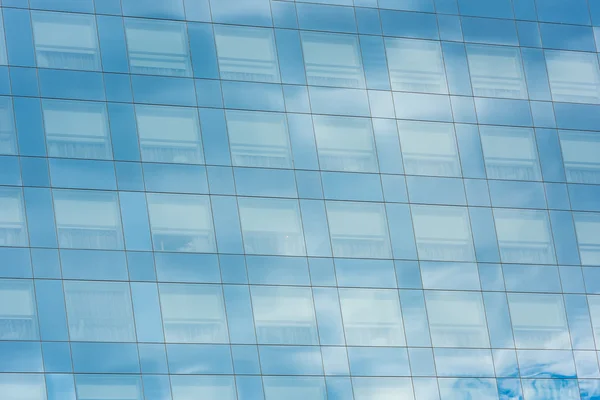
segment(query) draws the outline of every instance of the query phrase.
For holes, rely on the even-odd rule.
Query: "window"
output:
[[[491,179],[530,180],[541,180],[541,173],[537,153],[536,143],[532,129],[506,127],[480,126],[480,130],[487,177]]]
[[[0,97],[0,154],[17,155],[17,150],[16,135],[14,122],[12,102],[11,98],[7,97]]]
[[[440,42],[409,39],[391,38],[386,38],[385,43],[392,89],[398,91],[420,92],[427,93],[438,93],[443,94],[448,92]]]
[[[21,190],[16,188],[0,187],[0,246],[28,246],[28,236],[26,224],[22,194]]]
[[[125,28],[130,67],[130,73],[159,75],[182,76],[192,76],[192,71],[189,53],[189,47],[185,24],[177,22],[155,21],[135,19],[125,19]]]
[[[474,96],[527,99],[527,89],[521,59],[519,48],[494,46],[474,45],[467,45],[467,55]]]
[[[598,156],[600,153],[600,136],[596,133],[587,132],[559,131],[559,135],[567,181],[573,183],[596,184],[600,184],[600,159]]]
[[[141,400],[144,398],[142,392],[142,387],[139,376],[98,375],[75,375],[77,400]]]
[[[305,255],[305,249],[302,225],[297,200],[255,198],[238,198],[238,202],[245,250],[249,254],[265,254],[299,256]]]
[[[302,31],[301,36],[308,85],[359,88],[365,87],[363,70],[359,44],[356,36],[339,34],[306,32]]]
[[[265,28],[243,27],[234,26],[214,25],[215,38],[220,74],[221,79],[248,81],[269,82],[279,82],[279,68],[277,58],[277,53],[272,29]]]
[[[54,190],[54,208],[60,247],[65,248],[92,249],[105,249],[114,250],[123,249],[123,241],[118,201],[116,193],[95,191]]]
[[[171,385],[172,395],[172,400],[190,400],[194,399],[219,400],[236,400],[236,388],[234,383],[233,376],[203,375],[177,375],[173,374],[168,377]],[[167,387],[166,392],[169,393],[166,397],[170,400],[171,396]],[[149,396],[146,393],[146,398]]]
[[[600,74],[597,57],[595,53],[589,53],[551,50],[546,50],[545,53],[548,73],[553,100],[556,101],[582,103],[592,103],[596,104],[600,103]]]
[[[52,157],[84,158],[89,159],[112,159],[112,153],[106,108],[103,103],[97,103],[73,101],[47,100],[42,100],[42,105],[48,155]]]
[[[414,399],[413,388],[410,378],[386,377],[352,377],[352,387],[355,400],[382,400],[405,399]],[[434,390],[426,392],[430,397],[423,398],[436,398],[437,390],[437,386]],[[419,395],[424,393],[422,392],[417,390]]]
[[[371,119],[359,118],[324,116],[313,116],[314,126],[320,166],[322,170],[365,172],[378,172],[378,165],[372,129]]]
[[[384,208],[382,204],[348,202],[337,202],[329,201],[326,205],[334,257],[371,258],[391,258],[391,253],[386,216]]]
[[[197,110],[192,108],[188,108],[153,106],[136,105],[136,115],[142,160],[146,162],[178,163],[193,164],[203,163],[203,152]]]
[[[590,315],[595,337],[596,343],[598,343],[600,339],[600,296],[594,295],[587,295],[587,299],[589,306]]]
[[[31,16],[33,27],[33,33],[37,63],[38,67],[80,70],[100,70],[101,68],[96,26],[94,16],[89,15],[48,12],[32,12]]]
[[[228,332],[221,287],[214,285],[160,284],[160,299],[166,342],[175,343],[228,343]]]
[[[527,210],[499,209],[497,208],[493,210],[500,253],[502,262],[513,263],[550,264],[555,263],[554,249],[547,213],[545,211]]]
[[[31,280],[0,280],[0,340],[39,340],[37,322],[36,304],[34,295],[33,284]]]
[[[582,265],[593,265],[600,266],[600,214],[594,213],[574,213],[573,216],[575,224],[577,238]]]
[[[404,164],[406,174],[416,175],[461,177],[461,170],[453,125],[444,123],[421,122],[411,121],[397,121]]]
[[[570,348],[569,332],[562,298],[561,294],[540,294],[508,293],[508,300],[516,348],[555,349],[566,349]]]
[[[19,400],[47,400],[44,374],[29,374],[4,373],[0,375],[0,393],[2,393],[5,398]]]
[[[285,114],[241,111],[233,111],[227,110],[226,115],[229,140],[232,160],[233,165],[240,166],[276,168],[292,168],[292,158]]]
[[[346,289],[340,288],[339,292],[346,342],[348,346],[405,346],[405,342],[402,317],[397,291],[391,290],[363,289]]]
[[[6,50],[5,35],[3,27],[2,9],[1,11],[0,9],[0,65],[6,65],[8,61],[7,58]]]
[[[421,260],[455,261],[475,261],[469,217],[466,208],[456,207],[411,205],[412,215],[418,255]]]
[[[312,296],[310,288],[263,286],[253,286],[251,290],[253,311],[257,337],[259,344],[284,344],[315,345],[319,343]]]
[[[70,340],[77,341],[122,342],[132,342],[136,340],[131,301],[131,296],[128,283],[115,282],[64,281],[65,298],[69,329]]]
[[[147,198],[154,251],[195,252],[216,252],[216,247],[213,227],[211,207],[208,196],[153,194],[148,193]]]
[[[326,400],[327,398],[324,377],[315,377],[297,376],[293,377],[277,376],[264,376],[263,379],[265,398],[267,400],[279,400],[283,399],[290,400],[304,400],[308,399],[315,400]]]
[[[490,347],[484,307],[480,293],[474,292],[425,291],[426,304],[433,347],[475,347],[486,348]]]

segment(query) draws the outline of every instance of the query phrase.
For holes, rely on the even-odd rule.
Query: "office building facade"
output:
[[[0,400],[600,400],[600,163],[600,0],[0,0]]]

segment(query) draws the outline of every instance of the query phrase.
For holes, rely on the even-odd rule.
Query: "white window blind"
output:
[[[27,238],[27,231],[25,223],[24,208],[22,201],[22,197],[19,190],[4,189],[6,190],[0,190],[0,246],[26,246],[28,241]]]
[[[527,98],[527,89],[519,49],[505,47],[471,45],[467,47],[467,54],[474,96],[492,97],[515,98],[522,99]]]
[[[0,282],[0,339],[5,340],[33,340],[38,339],[36,308],[32,284],[27,282],[13,281],[9,281]]]
[[[533,180],[541,180],[541,173],[538,161],[536,143],[531,129],[481,126],[480,130],[487,175],[488,179]]]
[[[545,50],[547,68],[549,77],[553,100],[566,102],[589,103],[597,104],[600,103],[600,73],[596,54],[578,52]]]
[[[84,70],[100,70],[100,60],[98,48],[97,32],[94,17],[83,15],[60,13],[32,12],[32,21],[37,63],[39,67]]]
[[[568,182],[590,184],[600,184],[600,137],[595,133],[580,132],[560,131],[559,134],[565,170]]]
[[[584,214],[576,213],[574,217],[577,238],[581,259],[582,265],[596,265],[600,266],[600,214]]]

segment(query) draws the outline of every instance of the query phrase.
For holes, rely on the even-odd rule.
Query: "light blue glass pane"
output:
[[[318,324],[320,343],[322,345],[345,345],[345,340],[341,312],[337,290],[333,288],[313,288],[313,294],[315,306],[316,316]]]
[[[528,292],[561,292],[560,280],[557,267],[553,266],[515,265],[505,264],[503,267],[505,282],[507,291]]]
[[[453,205],[466,205],[465,192],[462,179],[454,178],[437,178],[429,177],[407,176],[406,180],[409,198],[412,203],[438,204]]]
[[[572,351],[550,350],[517,350],[517,354],[519,362],[521,376],[524,378],[532,378],[538,376],[548,376],[556,378],[574,378],[576,374]]]
[[[340,88],[330,88],[309,86],[309,95],[313,113],[353,116],[361,116],[366,117],[370,116],[367,92],[363,90]]]
[[[497,207],[539,208],[546,208],[546,201],[543,184],[539,182],[497,181],[489,181],[489,187],[492,206]]]
[[[409,93],[393,92],[397,118],[429,121],[452,122],[453,120],[449,96],[440,95],[413,93]]]
[[[499,398],[501,400],[507,400],[511,399],[518,400],[522,400],[523,398],[522,389],[521,385],[520,380],[516,379],[497,379]]]
[[[348,347],[348,358],[352,375],[357,376],[406,376],[410,375],[408,356],[406,349],[400,348]]]
[[[438,39],[439,35],[437,25],[437,21],[434,14],[397,11],[380,10],[383,33],[387,36],[410,37],[428,39]]]
[[[76,400],[76,395],[73,377],[71,375],[63,374],[45,374],[44,379],[46,384],[47,396],[48,396],[47,400]]]
[[[148,215],[146,207],[146,200],[144,195],[140,193],[121,192],[119,197],[121,210],[121,216],[123,223],[125,246],[127,250],[150,251],[152,248],[149,225],[148,224]]]
[[[40,92],[44,97],[85,100],[102,101],[106,100],[102,75],[100,73],[87,71],[59,70],[39,69],[38,74],[40,85]]]
[[[286,377],[264,376],[263,383],[266,400],[278,400],[284,398],[290,400],[302,400],[310,398],[316,400],[324,400],[328,399],[326,391],[325,382],[322,377]]]
[[[173,376],[171,379],[172,392],[174,400],[183,400],[199,393],[209,394],[208,399],[214,400],[218,399],[227,400],[236,400],[234,380],[233,377],[207,376]]]
[[[356,7],[355,10],[357,22],[358,31],[361,34],[381,35],[381,24],[378,10],[368,8]]]
[[[31,26],[30,14],[28,10],[24,10],[5,8],[1,11],[4,17],[4,30],[6,37],[6,45],[8,60],[11,65],[33,67],[35,66],[35,54],[33,44],[33,36]]]
[[[297,29],[298,25],[296,9],[296,5],[294,3],[286,2],[271,2],[271,8],[273,19],[274,26],[277,28],[284,28]]]
[[[453,263],[431,262],[421,262],[420,265],[424,289],[457,290],[481,290],[479,277],[478,273],[477,264],[471,263]]]
[[[319,201],[301,200],[300,203],[305,234],[305,240],[307,248],[307,254],[310,256],[331,256],[331,247],[328,232],[326,211],[324,203]]]
[[[142,166],[140,163],[126,162],[115,162],[115,170],[117,177],[117,185],[120,190],[143,191],[144,187],[142,171]]]
[[[237,394],[238,395],[237,400],[264,400],[264,393],[262,381],[262,376],[245,376],[237,375],[235,379]]]
[[[7,394],[14,397],[20,396],[24,393],[28,394],[27,400],[46,400],[46,389],[44,383],[44,376],[41,374],[0,374],[0,390],[3,394]],[[50,397],[51,400],[65,399],[74,400],[74,396],[70,398],[65,396],[57,398]]]
[[[220,278],[218,261],[216,255],[212,254],[176,253],[161,253],[155,252],[156,266],[156,272],[159,281],[174,282],[213,283],[220,283]]]
[[[250,0],[246,1],[242,4],[235,0],[210,0],[211,11],[213,22],[218,23],[261,26],[272,26],[272,20],[269,0]]]
[[[442,400],[462,400],[471,398],[475,398],[481,400],[498,400],[498,393],[495,379],[477,378],[439,378],[438,383]]]
[[[494,360],[494,365],[497,377],[519,377],[519,367],[518,365],[516,351],[512,349],[508,350],[502,349],[493,349],[492,352]],[[520,383],[521,382],[517,381],[519,386],[520,389]],[[502,392],[500,390],[500,395],[502,396]],[[512,399],[512,397],[508,397],[508,399]],[[504,400],[504,397],[500,398]]]
[[[431,346],[431,342],[428,323],[427,312],[424,298],[423,291],[419,290],[401,290],[400,294],[406,339],[409,346]]]
[[[406,378],[376,377],[377,378],[365,377],[353,377],[352,380],[354,391],[354,400],[367,400],[375,398],[382,393],[390,394],[391,398],[406,399],[413,399],[413,392],[410,379]]]
[[[119,280],[123,281],[127,280],[127,269],[126,260],[124,252],[111,251],[91,250],[62,249],[60,251],[61,265],[64,279],[112,280]]]
[[[282,285],[295,285],[310,286],[310,281],[307,262],[305,258],[289,257],[259,256],[246,256],[246,263],[248,271],[248,279],[251,284]]]
[[[165,346],[161,343],[143,344],[139,343],[138,346],[141,368],[142,373],[146,374],[153,373],[162,374],[167,373],[168,369],[167,366],[166,351]]]
[[[132,400],[141,400],[143,396],[140,378],[135,376],[100,375],[76,375],[75,380],[77,395],[78,399],[83,400],[93,399],[94,396],[111,396],[115,391],[120,392],[126,392]]]
[[[284,111],[285,109],[281,85],[251,82],[238,82],[222,81],[222,89],[225,107],[228,108],[252,110],[277,111]]]
[[[214,79],[219,77],[216,49],[212,26],[208,24],[200,24],[188,23],[187,27],[190,43],[190,47],[192,58],[191,60],[194,72],[194,76],[200,78],[209,78]],[[196,7],[203,2],[194,1],[193,3]]]
[[[329,258],[309,258],[309,267],[311,278],[311,283],[315,286],[336,286],[336,281],[333,260]]]
[[[376,287],[385,288],[396,287],[394,266],[391,260],[364,260],[342,259],[335,259],[336,275],[339,286],[358,287]]]
[[[266,375],[323,375],[323,365],[319,347],[311,346],[259,346],[262,373]],[[302,359],[303,361],[299,363],[288,363],[289,359]]]
[[[558,0],[550,0],[543,2],[537,1],[537,13],[540,21],[541,21],[587,25],[590,23],[590,19],[586,2],[582,0],[573,0],[567,4]]]
[[[580,258],[577,250],[576,235],[573,224],[573,219],[570,213],[565,211],[550,211],[550,215],[557,257],[559,264],[576,265],[580,263]]]
[[[167,344],[167,352],[169,369],[172,374],[202,374],[220,375],[225,374],[229,375],[233,373],[233,368],[229,345],[176,344]]]
[[[475,98],[475,103],[479,124],[527,126],[532,126],[532,119],[528,102],[523,100],[501,99],[479,98]]]
[[[251,345],[234,345],[232,348],[232,355],[234,366],[234,370],[236,374],[247,374],[258,375],[260,372],[260,367],[257,346]]]
[[[226,285],[224,289],[227,312],[227,317],[230,335],[230,341],[233,343],[256,343],[255,327],[253,321],[250,293],[247,286],[242,286]]]
[[[460,9],[461,14],[466,15],[486,17],[502,18],[513,19],[513,12],[510,0],[501,0],[491,3],[474,0],[458,0],[458,4]]]
[[[411,368],[411,376],[432,376],[436,375],[435,370],[435,366],[433,354],[431,349],[413,348],[408,349]]]
[[[71,347],[73,360],[73,368],[76,373],[128,373],[135,374],[140,372],[139,360],[136,343],[71,343]]]
[[[246,268],[244,256],[240,255],[227,255],[223,254],[219,255],[219,259],[221,274],[222,279],[223,283],[236,283],[240,284],[244,283],[248,283],[247,273]]]
[[[24,198],[26,207],[29,230],[30,245],[37,247],[57,247],[56,231],[55,230],[51,190],[43,188],[24,188]]]
[[[491,351],[489,350],[467,349],[442,349],[436,348],[434,351],[437,374],[440,377],[494,377],[494,368]]]
[[[587,104],[554,103],[554,106],[556,117],[557,128],[574,129],[596,130],[600,129],[600,114],[598,113],[599,107],[595,105]]]
[[[131,290],[137,335],[137,340],[141,342],[160,342],[164,340],[163,334],[159,300],[158,295],[158,290],[155,283],[131,283]]]
[[[572,209],[578,211],[600,211],[600,185],[592,185],[572,184],[568,186]]]
[[[243,248],[242,239],[237,210],[237,204],[235,198],[223,196],[212,196],[211,201],[213,212],[213,218],[215,226],[215,234],[217,242],[217,247],[220,252],[229,253],[243,253]]]
[[[106,72],[112,72],[125,73],[129,72],[127,53],[123,23],[121,17],[103,16],[97,16],[96,20],[97,22],[99,41],[102,54],[102,69]],[[68,43],[56,43],[58,49],[54,51],[60,52],[61,47],[67,47],[60,53],[54,56],[68,55],[74,58],[73,63],[76,59],[81,64],[73,65],[77,69],[89,69],[82,66],[87,67],[91,57],[82,51],[88,49],[73,45],[74,49],[69,49],[67,45]],[[40,46],[36,46],[39,54],[40,50]],[[46,61],[56,62],[50,58]],[[38,67],[40,62],[38,57]],[[43,34],[43,30],[39,33]],[[83,64],[84,60],[87,63]],[[81,25],[74,25],[78,27]]]
[[[306,4],[297,4],[298,22],[300,29],[352,33],[356,32],[356,21],[353,8],[349,7],[338,7],[326,5]]]
[[[518,45],[518,40],[516,28],[514,22],[510,20],[494,19],[489,19],[466,17],[461,17],[462,29],[464,36],[464,42],[471,42],[504,45]]]
[[[170,0],[166,1],[152,0],[143,0],[139,1],[135,0],[122,0],[123,14],[143,17],[158,18],[180,19],[184,19],[184,12],[182,0]]]
[[[196,96],[194,84],[194,80],[185,78],[165,76],[137,75],[131,75],[134,98],[135,102],[142,103],[171,105],[182,106],[196,106]]]
[[[379,0],[379,7],[383,9],[390,9],[411,11],[428,12],[435,12],[433,0],[399,0],[401,1],[393,0]]]

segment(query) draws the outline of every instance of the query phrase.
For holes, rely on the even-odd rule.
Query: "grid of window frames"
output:
[[[0,398],[12,400],[588,400],[600,399],[600,131],[600,0],[0,0]]]

